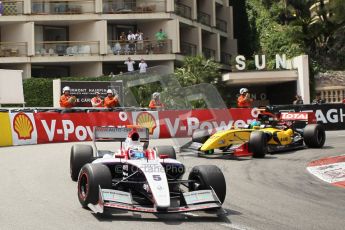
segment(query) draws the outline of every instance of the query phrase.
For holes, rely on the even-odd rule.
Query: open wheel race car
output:
[[[246,156],[252,156],[256,158],[263,158],[267,153],[271,153],[302,148],[306,146],[312,148],[320,148],[324,145],[326,137],[324,127],[320,124],[316,124],[315,114],[311,112],[303,112],[299,113],[285,112],[274,114],[267,112],[263,112],[258,115],[258,121],[255,121],[246,128],[225,130],[219,131],[210,136],[207,130],[198,130],[193,133],[192,142],[182,148],[193,150],[197,150],[199,156],[204,157],[218,157],[226,155],[232,155],[237,157]]]
[[[70,161],[70,172],[72,180],[78,182],[78,199],[83,207],[88,207],[96,213],[102,213],[107,209],[119,209],[138,212],[163,213],[186,212],[204,210],[214,210],[217,214],[224,212],[221,207],[226,195],[226,182],[223,174],[217,166],[205,165],[193,167],[186,180],[181,179],[185,172],[185,168],[183,164],[176,160],[176,154],[173,146],[158,146],[151,149],[147,148],[149,143],[149,136],[148,129],[137,127],[127,128],[105,127],[95,127],[93,141],[95,151],[91,145],[74,145],[71,150]],[[99,150],[95,144],[102,141],[121,141],[121,148],[116,151]]]

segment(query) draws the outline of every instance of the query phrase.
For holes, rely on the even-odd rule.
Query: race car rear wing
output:
[[[128,136],[129,133],[134,130],[139,134],[141,143],[142,142],[148,142],[149,140],[149,131],[147,128],[139,127],[141,128],[134,127],[136,128],[123,127],[117,128],[119,127],[100,126],[96,126],[95,125],[93,135],[94,133],[93,140],[94,142],[98,141],[102,142],[103,141],[116,141],[121,142],[125,141]]]

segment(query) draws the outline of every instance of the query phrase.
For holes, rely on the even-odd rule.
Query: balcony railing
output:
[[[25,42],[0,42],[0,57],[18,57],[27,56],[27,43]]]
[[[132,1],[116,0],[103,0],[103,13],[115,14],[124,13],[146,13],[165,12],[166,10],[166,1],[160,0],[142,1],[130,0]]]
[[[1,1],[0,6],[0,16],[7,16],[22,15],[23,13],[24,5],[24,1]]]
[[[86,56],[99,55],[99,41],[47,41],[43,42],[37,42],[35,48],[35,52],[36,56]]]
[[[32,14],[44,15],[61,14],[80,14],[95,13],[95,1],[93,0],[83,0],[85,1],[77,0],[50,0],[46,1],[38,0],[32,0]]]
[[[176,14],[185,18],[192,19],[191,7],[188,6],[180,3],[175,3],[175,12]]]
[[[215,50],[203,47],[202,50],[203,56],[208,59],[215,59],[216,54]]]
[[[198,14],[197,20],[202,24],[209,26],[211,25],[211,16],[209,14],[199,11]]]
[[[150,54],[171,54],[172,52],[172,40],[156,41],[148,40],[132,42],[126,41],[115,40],[111,40],[109,41],[108,42],[108,49],[107,53],[111,55],[116,55],[145,54],[149,55]]]
[[[231,56],[232,58],[231,54],[225,53],[226,52],[221,52],[221,63],[228,65],[232,64],[231,63]]]
[[[181,42],[180,48],[181,52],[179,52],[183,55],[188,56],[196,56],[197,52],[197,46],[193,44],[186,42]]]
[[[223,20],[219,19],[216,19],[216,27],[219,31],[220,30],[224,32],[227,32],[227,22]]]

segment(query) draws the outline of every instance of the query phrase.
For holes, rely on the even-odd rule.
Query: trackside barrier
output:
[[[0,146],[36,144],[63,142],[90,141],[93,134],[93,126],[109,126],[122,127],[128,125],[138,125],[149,128],[151,138],[155,139],[159,138],[190,137],[195,129],[203,129],[216,130],[242,127],[256,118],[258,113],[257,109],[231,109],[185,110],[161,111],[132,110],[114,111],[75,109],[70,110],[48,109],[28,109],[22,110],[18,109],[4,112],[0,117],[1,121],[1,136],[7,137],[1,142]]]
[[[149,128],[151,138],[156,139],[161,138],[190,137],[195,129],[206,129],[215,131],[225,129],[242,127],[246,124],[257,118],[258,113],[258,109],[212,109],[190,110],[152,111],[147,111],[144,109],[126,110],[119,108],[111,111],[92,109],[79,109],[64,110],[52,108],[46,109],[27,109],[5,110],[0,110],[0,146],[24,145],[63,142],[90,141],[93,133],[92,132],[94,126],[109,126],[122,127],[128,125],[138,125]],[[275,106],[269,108],[273,111],[315,111],[317,119],[319,123],[323,123],[327,130],[345,129],[345,105],[341,104],[324,104],[322,105],[297,105]]]
[[[323,124],[326,130],[345,130],[345,104],[327,104],[315,105],[307,104],[305,105],[284,105],[276,106],[272,107],[272,110],[277,112],[278,111],[294,111],[296,112],[311,111],[315,112],[315,115],[318,122]]]

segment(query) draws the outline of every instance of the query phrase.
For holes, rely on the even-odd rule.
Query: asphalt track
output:
[[[95,229],[99,230],[108,229],[229,229],[261,229],[265,230],[318,229],[344,229],[345,223],[345,190],[325,183],[307,172],[306,167],[310,161],[325,157],[345,154],[345,131],[327,132],[327,140],[324,149],[306,149],[293,152],[269,155],[264,159],[253,159],[247,158],[239,160],[201,159],[190,153],[179,154],[178,159],[186,165],[187,169],[195,165],[206,164],[214,164],[219,166],[224,172],[227,182],[227,196],[224,206],[228,214],[221,217],[203,213],[163,215],[142,214],[121,212],[101,217],[94,215],[88,210],[81,208],[76,194],[76,183],[70,180],[69,171],[69,153],[72,143],[0,148],[0,230],[15,229],[35,230],[44,229]],[[174,142],[170,140],[159,140],[152,143],[161,145]]]

